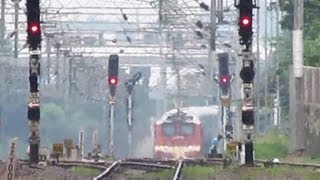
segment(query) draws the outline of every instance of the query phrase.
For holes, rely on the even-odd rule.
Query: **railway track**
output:
[[[184,164],[187,165],[196,165],[205,166],[220,165],[223,163],[223,159],[184,159],[183,161],[165,160],[158,159],[144,158],[138,159],[133,158],[111,162],[95,162],[73,161],[61,161],[49,165],[67,169],[76,166],[80,166],[95,169],[103,172],[94,179],[97,180],[108,178],[112,173],[117,172],[117,173],[124,169],[132,169],[143,170],[147,172],[168,169],[174,169],[174,175],[173,179],[177,180],[180,178],[182,170]],[[20,160],[24,165],[28,165],[28,160]]]
[[[84,163],[77,163],[74,162],[70,163],[60,163],[55,166],[63,168],[68,168],[76,166],[81,166],[89,168],[91,168],[99,170],[105,170],[105,167],[107,166],[103,165],[96,164]]]
[[[133,161],[132,159],[130,160],[123,160],[116,161],[108,167],[104,169],[106,170],[99,175],[95,177],[94,176],[94,180],[100,180],[105,179],[111,176],[112,173],[116,171],[120,168],[139,169],[146,170],[150,170],[150,169],[154,170],[157,169],[174,169],[174,166],[169,165],[161,164],[154,163],[149,161],[150,162],[143,162],[143,160],[137,161]]]
[[[168,161],[159,159],[127,159],[115,161],[103,162],[95,162],[73,161],[61,161],[55,164],[51,164],[51,165],[67,169],[75,166],[79,166],[91,168],[96,169],[103,172],[94,178],[94,180],[112,179],[112,174],[117,175],[121,174],[124,170],[129,169],[142,170],[146,172],[157,171],[168,169],[172,169],[174,172],[172,179],[174,180],[178,180],[182,178],[182,171],[184,167],[189,166],[197,165],[198,166],[225,166],[226,162],[226,159],[218,158],[220,159],[186,159],[177,161],[169,160]],[[320,164],[295,163],[279,162],[275,162],[263,160],[255,160],[255,166],[266,167],[266,168],[271,167],[281,166],[296,167],[318,169],[320,169]],[[28,165],[28,161],[18,159],[22,164],[19,165],[23,166]],[[42,169],[46,167],[41,166]]]
[[[169,160],[152,159],[146,158],[147,159],[141,158],[137,159],[125,159],[120,162],[120,163],[123,167],[127,167],[131,168],[132,166],[152,168],[152,167],[157,168],[167,169],[174,168],[179,161]],[[277,162],[275,162],[264,160],[255,160],[255,164],[261,166],[267,167],[274,166],[285,166],[300,167],[320,169],[320,164],[300,163]],[[93,167],[94,168],[101,169],[109,166],[114,162],[94,162],[72,161],[62,161],[57,164],[57,165],[62,167],[81,166]],[[227,160],[225,159],[219,158],[215,158],[217,159],[185,159],[184,158],[183,163],[189,165],[212,166],[217,165],[221,165],[225,164]],[[25,160],[18,160],[25,164],[28,162]]]
[[[320,169],[320,164],[301,163],[296,163],[280,162],[275,162],[263,160],[255,160],[256,164],[262,166],[266,167],[281,166],[298,167],[307,168]]]

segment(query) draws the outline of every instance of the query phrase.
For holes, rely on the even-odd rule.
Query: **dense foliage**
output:
[[[309,0],[304,2],[304,57],[304,64],[310,66],[314,66],[319,67],[320,65],[320,50],[319,52],[320,44],[320,37],[319,33],[320,25],[320,20],[319,16],[320,12],[320,1],[318,0]],[[294,11],[293,8],[293,0],[283,0],[285,1],[280,1],[280,6],[282,11],[286,12],[286,14],[283,18],[282,23],[281,21],[282,29],[287,30],[292,30],[293,28]]]
[[[292,59],[292,55],[293,51],[292,46],[292,34],[291,32],[293,28],[294,18],[294,7],[293,0],[284,0],[280,2],[280,8],[283,13],[282,19],[280,23],[281,25],[281,33],[278,40],[277,39],[278,44],[275,52],[270,56],[278,56],[277,61],[279,64],[279,68],[274,72],[269,67],[268,74],[268,88],[271,95],[261,99],[261,104],[265,104],[271,106],[272,101],[274,92],[270,92],[276,88],[275,80],[276,74],[279,75],[280,87],[280,97],[281,115],[282,123],[283,130],[287,131],[289,126],[289,116],[288,118],[289,110],[289,74],[290,66],[293,64]],[[311,66],[320,67],[320,38],[319,34],[320,24],[320,19],[318,15],[320,12],[320,1],[316,0],[311,0],[307,1],[304,1],[304,65]],[[261,123],[260,126],[265,126],[265,124]]]

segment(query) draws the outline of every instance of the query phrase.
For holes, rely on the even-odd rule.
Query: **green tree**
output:
[[[319,37],[320,21],[319,17],[320,11],[320,0],[310,0],[308,1],[304,1],[304,57],[304,64],[308,66],[314,66],[319,67],[320,65],[319,58],[320,60],[320,50],[319,52],[320,44],[320,35]],[[287,30],[293,30],[294,11],[293,0],[285,0],[280,2],[280,9],[286,13],[281,22],[282,29]]]

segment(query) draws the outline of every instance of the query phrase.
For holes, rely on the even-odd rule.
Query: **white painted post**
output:
[[[79,133],[79,142],[78,146],[79,144],[80,156],[80,160],[82,160],[84,156],[84,130],[80,130]]]
[[[9,155],[6,164],[7,164],[6,171],[6,180],[14,180],[15,178],[16,162],[16,158],[15,154],[18,138],[16,137],[9,140],[10,149],[9,150]]]

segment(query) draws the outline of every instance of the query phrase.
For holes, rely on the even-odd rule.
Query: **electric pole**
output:
[[[160,116],[167,111],[167,107],[166,90],[166,67],[167,69],[166,63],[162,63],[160,72],[161,84],[161,88],[163,93],[163,99],[161,104],[162,105],[158,106],[162,108],[157,108],[157,116]],[[163,57],[163,48],[162,44],[164,40],[163,27],[166,27],[166,19],[163,12],[164,12],[163,7],[163,0],[159,0],[159,28],[160,46],[160,57]]]
[[[95,149],[99,144],[99,130],[97,129],[93,131],[92,136],[92,144]]]
[[[177,87],[177,92],[176,96],[177,104],[181,103],[181,92],[180,94],[181,89],[180,84],[181,86],[180,80],[181,80],[178,66],[176,60],[177,62],[176,53],[176,44],[177,46],[179,40],[177,37],[179,31],[173,30],[178,26],[177,24],[180,18],[181,17],[178,17],[173,14],[176,10],[175,9],[178,5],[178,1],[174,0],[175,1],[165,0],[160,0],[159,4],[159,8],[160,14],[159,16],[161,24],[160,25],[160,32],[162,32],[162,27],[166,28],[167,30],[165,35],[165,39],[167,46],[171,45],[171,60],[172,68],[175,72],[177,79],[176,83]],[[165,63],[161,69],[161,75],[163,91],[166,92],[166,65]],[[166,110],[167,102],[164,99],[164,108],[166,112]],[[169,54],[165,54],[166,58],[170,57],[170,55]],[[166,96],[166,93],[164,93],[164,96]],[[161,35],[161,40],[163,36]]]
[[[46,35],[46,48],[47,58],[46,62],[47,67],[46,71],[47,79],[48,84],[50,84],[51,80],[51,76],[50,78],[51,74],[51,39],[49,35]]]
[[[210,82],[212,82],[213,78],[213,74],[217,72],[216,69],[217,69],[216,66],[217,62],[216,61],[216,24],[216,0],[211,0],[210,15],[210,48],[208,58],[208,65],[206,73],[207,75],[207,80]],[[213,87],[213,83],[209,83],[209,87],[210,91],[208,92],[212,91]]]
[[[272,110],[273,108],[273,125],[279,127],[279,100],[278,79],[277,71],[278,67],[278,49],[279,49],[277,45],[278,43],[279,30],[278,7],[278,3],[276,2],[270,2],[268,7],[266,8],[270,13],[269,18],[270,16],[270,30],[268,34],[271,34],[270,50],[274,49],[274,46],[277,50],[274,54],[271,50],[270,52],[270,56],[269,56],[272,63],[271,69],[273,70],[267,71],[272,73],[272,82],[277,84],[271,88],[276,92],[271,94],[273,95],[272,99],[274,100],[269,102],[273,104]],[[274,11],[276,14],[276,16],[274,16]],[[275,28],[274,26],[275,23]],[[264,83],[267,84],[269,83]]]
[[[0,29],[0,50],[3,51],[4,49],[5,44],[4,40],[5,32],[5,4],[6,6],[5,0],[1,0],[1,14]]]
[[[210,79],[212,79],[213,71],[214,66],[216,63],[216,53],[215,55],[216,47],[216,0],[211,0],[210,17],[210,47],[208,63],[208,69],[207,74],[209,75]]]
[[[127,107],[128,115],[127,113],[128,125],[128,141],[129,157],[132,157],[132,119],[133,121],[132,114],[132,108],[133,104],[132,93],[129,93],[127,99]]]
[[[55,44],[56,54],[56,66],[54,75],[55,73],[56,75],[56,89],[60,89],[60,85],[61,79],[60,81],[61,75],[61,74],[64,75],[64,73],[61,73],[60,70],[60,62],[61,52],[60,48],[62,48],[59,46],[62,46],[58,43]],[[54,35],[51,37],[54,38]],[[63,69],[66,67],[64,66],[63,66],[64,68]]]
[[[4,141],[4,123],[3,110],[2,106],[0,106],[0,142]]]
[[[133,119],[133,100],[132,96],[133,92],[134,89],[133,89],[136,83],[141,77],[142,76],[141,72],[137,72],[131,79],[127,80],[125,84],[127,91],[128,95],[127,100],[127,117],[128,131],[128,135],[129,157],[132,157],[132,137]]]
[[[219,25],[221,23],[223,23],[223,0],[218,0],[217,3],[218,1],[217,7],[218,11],[217,12],[217,17]]]
[[[173,36],[172,38],[172,61],[173,67],[175,71],[176,75],[176,83],[177,91],[176,104],[177,104],[179,108],[182,102],[181,85],[181,80],[180,71],[176,61],[175,53],[176,47],[175,48],[176,40]]]
[[[257,30],[256,41],[257,47],[256,51],[257,53],[255,62],[256,64],[257,77],[256,80],[256,88],[254,92],[255,92],[255,97],[257,97],[257,110],[255,115],[256,119],[256,131],[257,135],[259,132],[260,118],[260,114],[259,112],[261,108],[260,99],[260,89],[261,85],[260,80],[260,71],[261,73],[260,66],[260,8],[257,8],[256,25],[257,23],[256,32]],[[256,2],[257,7],[259,7],[259,1]]]
[[[18,39],[19,35],[18,37],[19,32],[18,34],[19,31],[18,30],[19,26],[18,28],[19,18],[19,4],[20,0],[15,0],[14,2],[15,14],[14,31],[15,31],[14,38],[14,57],[17,58],[18,58],[18,43],[19,37]]]
[[[265,56],[265,67],[268,65],[266,65],[268,58],[268,22],[267,20],[268,16],[267,9],[268,5],[267,4],[267,0],[264,1],[265,8],[264,13],[265,13],[264,20],[264,27],[265,25],[264,34],[264,47],[265,45],[264,49],[265,53],[264,52]],[[268,109],[267,108],[268,106],[267,91],[267,83],[264,83],[264,108]],[[265,120],[267,119],[267,115],[265,112],[264,118]],[[268,80],[266,75],[264,80],[266,81]]]
[[[84,156],[84,131],[82,128],[79,132],[78,140],[78,144],[80,153],[80,160],[82,160]]]
[[[279,40],[280,22],[279,16],[280,12],[280,9],[279,0],[276,3],[276,50],[276,69],[276,99],[277,107],[276,105],[277,113],[276,111],[277,120],[277,124],[280,129],[281,127],[281,103],[280,94],[280,90],[279,73],[278,75],[279,69],[279,44],[280,40]]]
[[[303,59],[303,18],[304,10],[303,12],[304,4],[303,0],[294,0],[294,20],[292,36],[293,62],[293,71],[295,88],[293,102],[295,103],[289,103],[293,105],[291,113],[292,123],[292,133],[296,138],[293,144],[294,150],[301,149],[305,148],[304,129],[304,110],[303,97],[304,93],[303,90]]]
[[[72,97],[72,91],[73,87],[72,89],[73,83],[73,78],[72,73],[73,75],[72,71],[73,73],[73,63],[74,57],[70,57],[68,60],[68,68],[69,66],[68,75],[68,87],[69,85],[68,90],[68,94],[69,98]],[[47,73],[49,73],[48,71]]]

